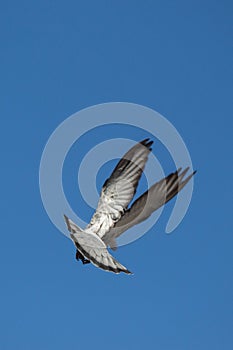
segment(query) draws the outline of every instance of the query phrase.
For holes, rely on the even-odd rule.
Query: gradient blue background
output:
[[[233,349],[232,324],[232,187],[232,14],[233,6],[231,1],[76,1],[13,1],[0,4],[1,135],[2,164],[1,169],[1,279],[0,348],[4,350],[91,349],[143,349],[180,350]],[[134,276],[116,275],[103,272],[91,266],[83,266],[75,261],[73,244],[56,230],[48,218],[41,203],[38,182],[38,168],[43,147],[53,130],[68,116],[81,109],[91,105],[111,101],[122,101],[138,103],[153,108],[168,118],[181,133],[189,149],[197,173],[193,199],[187,215],[176,231],[168,237],[164,231],[173,203],[169,204],[155,228],[141,239],[120,249],[115,256],[135,272]],[[67,189],[75,210],[85,217],[91,215],[90,209],[80,202],[78,194],[70,190],[76,185],[72,182]],[[132,136],[136,140],[141,140],[142,132],[118,129],[118,137]],[[168,171],[173,170],[167,163],[161,147],[159,153]],[[102,184],[108,174],[107,168],[98,179]],[[101,135],[97,133],[91,138],[93,143],[98,142]],[[78,143],[71,152],[79,152]]]

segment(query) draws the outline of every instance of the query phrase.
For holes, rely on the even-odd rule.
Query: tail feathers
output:
[[[90,260],[92,264],[104,270],[113,272],[117,274],[121,272],[128,274],[132,274],[128,269],[117,261],[108,251],[103,241],[96,235],[92,233],[80,232],[78,233],[71,234],[71,237],[75,244],[78,250],[83,254],[86,259]]]
[[[77,226],[74,222],[65,215],[64,216],[67,227],[69,231],[69,232],[73,233],[78,232],[82,232],[82,229]]]
[[[105,244],[100,237],[93,233],[84,231],[80,228],[71,220],[65,215],[64,216],[65,220],[69,231],[70,231],[70,236],[79,252],[94,265],[104,270],[113,272],[119,274],[117,273],[123,272],[127,274],[132,274],[126,267],[121,264],[109,253]],[[112,241],[113,245],[117,244],[113,241]]]

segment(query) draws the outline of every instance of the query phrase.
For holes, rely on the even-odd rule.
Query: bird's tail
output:
[[[76,247],[85,258],[89,260],[93,264],[98,267],[104,270],[113,272],[119,274],[117,273],[123,272],[127,274],[132,274],[126,267],[121,264],[109,253],[105,244],[98,235],[90,232],[86,232],[82,230],[66,216],[64,216],[69,232],[70,230],[70,235]]]
[[[68,229],[70,233],[81,232],[82,232],[82,229],[78,226],[70,219],[65,215],[64,214],[64,218]]]
[[[84,231],[82,232],[71,233],[71,237],[76,247],[82,254],[86,259],[90,260],[91,263],[100,268],[104,270],[113,272],[119,274],[117,273],[123,272],[127,274],[132,274],[126,267],[121,264],[109,253],[105,244],[96,234]]]

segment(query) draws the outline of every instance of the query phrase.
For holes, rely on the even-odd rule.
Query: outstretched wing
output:
[[[188,182],[195,173],[195,171],[185,179],[184,178],[189,169],[189,168],[184,169],[181,173],[181,168],[176,171],[177,172],[172,173],[152,186],[151,185],[150,189],[137,199],[116,224],[109,232],[105,234],[102,238],[106,245],[116,249],[117,245],[115,239],[121,235],[124,232],[133,226],[145,220],[156,210],[173,198]]]
[[[139,143],[138,143],[127,152],[119,162],[108,180],[104,183],[98,205],[95,213],[92,218],[90,223],[87,227],[88,232],[96,233],[100,238],[109,231],[121,217],[124,212],[127,208],[135,193],[140,179],[150,152],[153,141],[149,141],[149,139],[146,139]]]
[[[96,234],[84,232],[66,216],[64,215],[67,226],[69,231],[71,232],[70,235],[76,247],[84,256],[86,258],[93,264],[98,267],[104,270],[113,272],[119,274],[117,273],[123,272],[127,274],[132,274],[126,267],[121,264],[109,253],[105,244]]]

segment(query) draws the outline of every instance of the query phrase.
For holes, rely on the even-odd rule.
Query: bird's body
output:
[[[128,206],[135,194],[140,179],[150,152],[153,141],[145,139],[130,149],[119,162],[112,173],[109,179],[106,180],[103,186],[97,208],[90,222],[84,230],[81,229],[67,217],[65,215],[65,220],[72,239],[77,249],[76,258],[81,259],[84,264],[91,262],[96,266],[105,270],[117,273],[124,272],[131,275],[131,272],[112,257],[108,251],[108,246],[114,250],[117,248],[116,239],[118,237],[129,228],[147,219],[152,213],[171,199],[186,185],[195,172],[190,175],[184,180],[183,179],[189,168],[187,168],[181,172],[181,168],[155,184],[132,204],[129,209]]]

